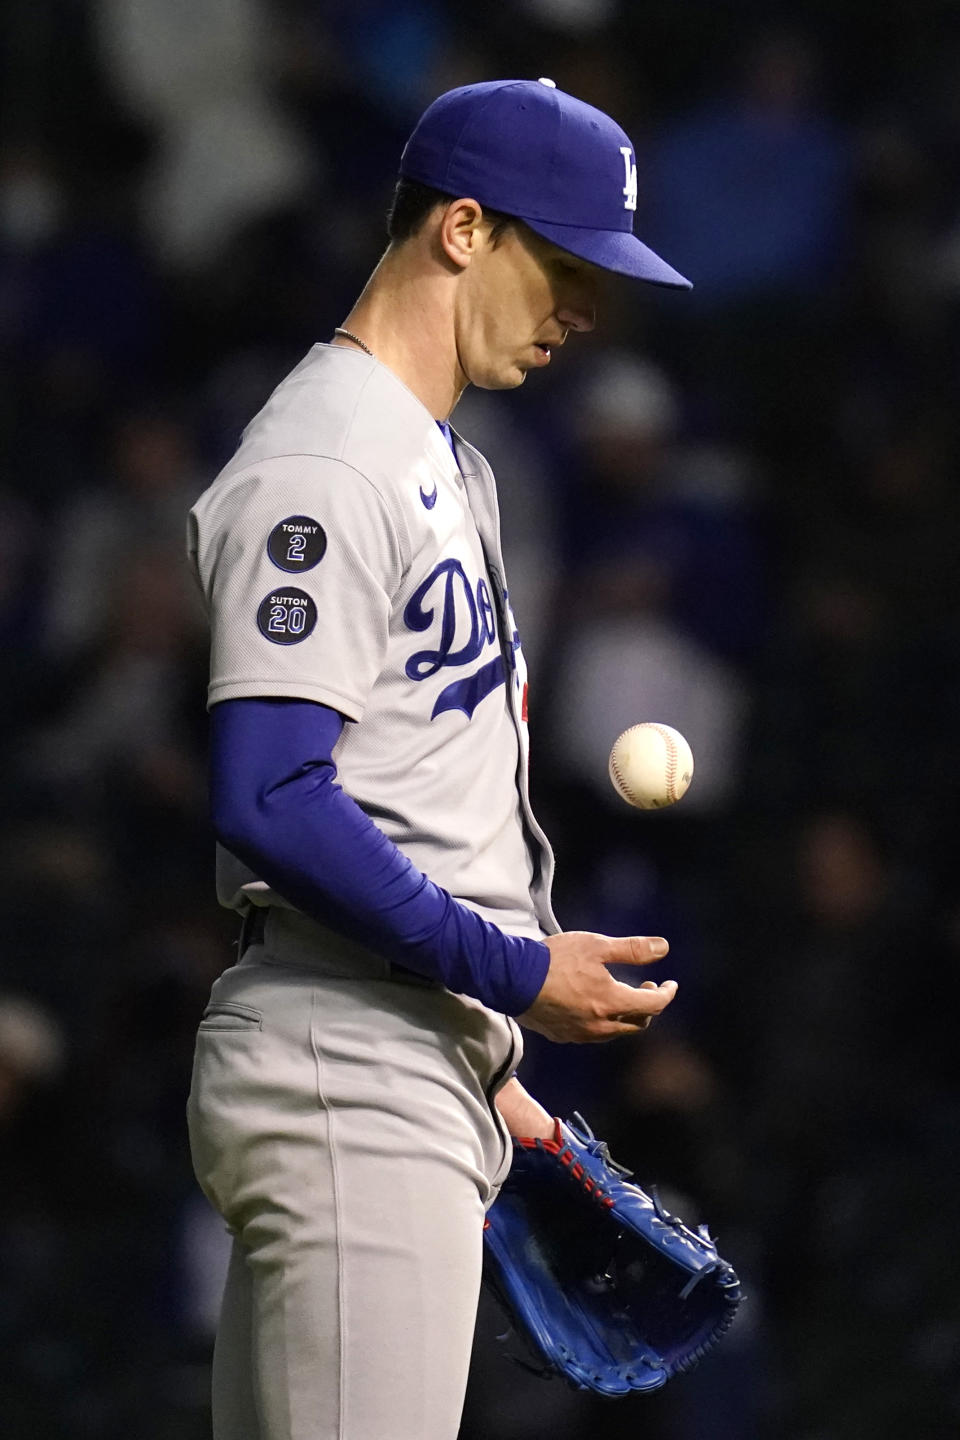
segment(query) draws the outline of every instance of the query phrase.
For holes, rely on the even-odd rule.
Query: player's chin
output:
[[[530,367],[520,363],[512,364],[496,371],[487,372],[482,378],[474,378],[470,381],[475,387],[488,390],[496,390],[516,388],[523,384]]]

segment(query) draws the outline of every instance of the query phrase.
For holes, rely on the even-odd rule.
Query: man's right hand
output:
[[[613,938],[589,932],[567,932],[545,939],[551,956],[548,974],[533,1004],[518,1019],[521,1024],[557,1042],[579,1043],[600,1042],[641,1031],[671,1002],[677,990],[676,981],[646,982],[637,987],[615,980],[606,967],[613,964],[647,965],[668,954],[667,940],[657,937],[631,937]]]

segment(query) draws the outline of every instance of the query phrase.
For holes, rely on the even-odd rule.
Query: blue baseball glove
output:
[[[578,1388],[613,1396],[660,1388],[672,1376],[690,1369],[731,1325],[742,1294],[736,1273],[719,1254],[705,1227],[693,1232],[627,1178],[631,1173],[615,1163],[578,1114],[567,1125],[556,1119],[552,1139],[515,1139],[512,1170],[486,1220],[484,1279],[537,1359],[531,1367],[544,1375],[559,1374]]]

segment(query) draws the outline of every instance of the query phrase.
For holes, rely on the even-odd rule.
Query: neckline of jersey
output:
[[[457,484],[462,485],[464,474],[454,442],[469,452],[472,448],[447,420],[441,421],[434,417],[422,401],[391,368],[374,355],[370,356],[361,351],[329,342],[316,342],[314,348],[350,357],[352,363],[359,363],[368,368],[374,368],[387,376],[418,408],[430,422],[430,433],[438,439],[444,448],[442,452],[445,457],[452,456]],[[441,432],[444,425],[450,433],[450,440]]]

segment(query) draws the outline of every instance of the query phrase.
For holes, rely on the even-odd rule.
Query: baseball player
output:
[[[510,1135],[550,1135],[553,1121],[514,1077],[522,1046],[517,1020],[557,1041],[589,1042],[638,1032],[674,998],[673,981],[633,987],[612,979],[609,963],[645,964],[667,953],[665,940],[560,932],[549,903],[553,857],[528,803],[526,673],[504,574],[494,480],[486,461],[447,422],[465,386],[514,388],[574,331],[589,331],[604,270],[675,288],[688,283],[632,235],[637,175],[628,136],[607,116],[542,80],[482,83],[445,93],[424,112],[403,153],[387,251],[332,343],[317,344],[248,425],[236,454],[190,513],[189,550],[211,617],[211,789],[220,901],[243,915],[239,961],[217,981],[199,1030],[189,1112],[192,1153],[199,1182],[235,1237],[213,1367],[215,1440],[454,1440],[462,1408],[480,1279],[482,1223],[509,1166]]]

